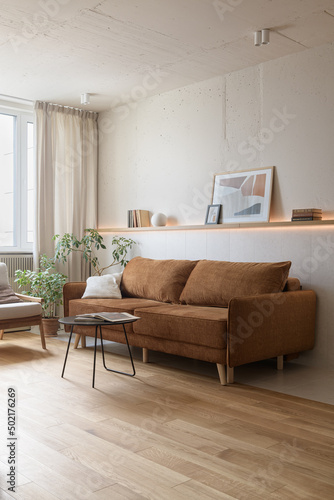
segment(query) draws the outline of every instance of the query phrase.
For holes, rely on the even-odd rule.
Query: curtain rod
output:
[[[78,107],[66,105],[54,103],[47,101],[43,101],[37,100],[36,103],[43,103],[58,107],[59,107],[76,110],[78,111],[82,111],[94,114],[94,113],[98,114],[98,112],[97,111],[87,110]]]
[[[14,102],[16,102],[24,104],[32,104],[35,102],[32,100],[30,100],[8,95],[0,94],[0,99],[7,100]]]
[[[0,94],[0,100],[8,100],[8,101],[22,104],[33,105],[36,101],[30,100],[8,95]],[[45,101],[40,101],[38,99],[37,102],[45,102],[54,106],[64,107],[65,108],[88,112],[93,114],[98,112],[90,110],[85,110],[81,108],[72,106],[58,104]]]

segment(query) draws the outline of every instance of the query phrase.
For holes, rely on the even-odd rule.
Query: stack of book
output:
[[[150,225],[150,215],[148,210],[128,210],[128,226],[129,228],[138,227],[149,227]]]
[[[322,209],[312,208],[307,208],[303,209],[294,209],[292,210],[292,214],[291,221],[307,221],[318,220],[322,220]]]

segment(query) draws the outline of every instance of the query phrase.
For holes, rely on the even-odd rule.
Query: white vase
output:
[[[152,215],[151,221],[152,225],[156,227],[161,226],[165,226],[167,222],[167,216],[162,213],[156,213]]]

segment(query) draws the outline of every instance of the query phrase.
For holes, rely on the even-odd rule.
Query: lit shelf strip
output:
[[[330,225],[334,225],[334,220],[316,220],[314,221],[283,221],[263,223],[250,223],[228,224],[206,225],[171,226],[147,227],[125,228],[119,228],[115,227],[111,228],[97,228],[100,233],[128,232],[159,231],[195,230],[224,230],[242,228],[242,229],[253,228],[289,227],[293,228],[294,227]]]

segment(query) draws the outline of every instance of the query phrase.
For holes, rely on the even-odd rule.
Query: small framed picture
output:
[[[205,222],[205,224],[218,224],[219,217],[220,213],[221,205],[219,204],[215,204],[213,205],[208,205]]]

